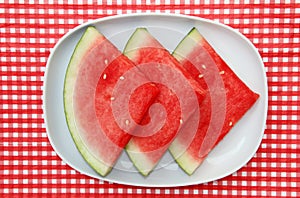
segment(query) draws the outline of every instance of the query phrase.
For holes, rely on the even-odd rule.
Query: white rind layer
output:
[[[126,151],[131,160],[140,173],[145,176],[150,175],[148,174],[152,171],[155,164],[150,160],[149,159],[145,153],[141,151],[139,147],[131,141],[130,140],[126,147]]]
[[[186,151],[185,150],[187,149],[186,145],[181,144],[179,140],[175,139],[169,148],[169,150],[171,154],[179,165],[187,174],[192,175],[194,172],[198,167],[200,163],[200,160],[194,159],[191,154],[190,154]],[[172,55],[180,62],[192,52],[193,52],[194,47],[196,47],[201,42],[203,38],[200,34],[196,29],[192,29],[188,34],[178,45],[174,51]]]

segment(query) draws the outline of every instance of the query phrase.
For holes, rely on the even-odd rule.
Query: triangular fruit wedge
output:
[[[182,124],[190,117],[193,112],[200,111],[197,108],[204,98],[205,92],[202,88],[192,77],[160,43],[150,34],[146,28],[137,28],[129,40],[124,50],[124,54],[130,58],[135,63],[137,68],[145,74],[156,86],[160,88],[160,92],[154,103],[156,105],[150,106],[149,114],[145,116],[142,122],[142,127],[137,129],[135,134],[126,146],[126,150],[131,160],[142,175],[147,176],[156,166],[168,148],[170,144],[174,139]],[[143,126],[147,126],[152,123],[153,128],[149,127],[146,131],[142,129]],[[198,126],[194,126],[196,131]]]
[[[215,51],[212,47],[198,31],[196,28],[193,28],[186,37],[182,40],[172,54],[190,73],[199,84],[207,89],[207,94],[203,102],[200,107],[200,121],[192,117],[185,123],[176,139],[173,142],[169,149],[179,165],[185,172],[191,175],[200,165],[209,153],[223,138],[247,111],[251,108],[260,95],[255,93],[246,86]],[[198,123],[199,127],[195,136],[188,149],[182,151],[182,145],[185,140],[186,136],[189,132],[191,123]]]
[[[70,60],[65,77],[64,92],[64,105],[66,118],[69,130],[76,145],[83,157],[94,170],[103,176],[107,175],[113,167],[121,152],[131,137],[131,133],[137,124],[134,123],[139,123],[158,93],[158,88],[152,83],[147,83],[137,89],[131,97],[129,102],[123,101],[123,103],[129,104],[131,115],[135,122],[127,123],[131,119],[124,117],[124,122],[128,125],[128,129],[123,128],[117,121],[116,114],[119,110],[117,107],[124,93],[114,91],[115,85],[120,81],[128,80],[127,83],[134,83],[134,79],[126,79],[121,75],[136,66],[100,33],[93,27],[88,27],[79,41]],[[134,71],[137,80],[138,79],[147,81],[144,75],[138,71]],[[113,105],[116,100],[118,103],[113,111]]]

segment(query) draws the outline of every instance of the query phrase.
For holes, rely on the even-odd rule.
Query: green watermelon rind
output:
[[[64,99],[64,109],[67,123],[70,133],[77,148],[83,157],[92,168],[98,173],[103,176],[105,176],[111,171],[112,167],[107,165],[103,163],[92,154],[85,145],[80,136],[76,127],[75,117],[74,113],[73,104],[73,96],[75,88],[76,79],[79,74],[79,69],[80,61],[90,49],[90,47],[94,44],[96,40],[103,36],[97,31],[95,27],[89,26],[78,42],[70,59],[66,73],[64,85],[64,89],[63,93]]]
[[[127,42],[123,51],[123,54],[127,56],[130,59],[134,59],[135,57],[135,53],[136,49],[138,49],[140,45],[140,43],[143,43],[145,41],[146,37],[142,37],[147,34],[144,34],[141,32],[146,31],[147,33],[147,29],[145,28],[136,28],[136,29],[130,37]],[[141,33],[143,34],[140,34]],[[131,50],[128,50],[129,49]]]
[[[172,54],[172,56],[176,58],[178,61],[182,60],[182,58],[186,57],[191,51],[189,50],[193,49],[193,47],[198,45],[198,44],[203,38],[199,33],[197,29],[194,26],[180,42],[173,51]],[[188,45],[184,44],[188,42]]]
[[[197,161],[193,160],[192,156],[191,156],[186,152],[181,152],[187,147],[181,147],[179,142],[175,139],[171,144],[168,149],[170,153],[175,160],[176,162],[179,166],[186,174],[191,175],[194,173],[197,168],[199,164]],[[182,148],[184,149],[179,149]]]
[[[171,154],[181,169],[189,175],[192,175],[195,171],[199,165],[199,163],[195,160],[194,160],[192,156],[188,154],[188,152],[183,151],[184,147],[186,150],[186,146],[181,146],[181,144],[175,139],[171,144],[168,150]],[[183,38],[174,50],[172,54],[172,56],[176,58],[179,62],[181,60],[189,54],[193,48],[193,44],[197,45],[203,39],[199,33],[198,32],[196,28],[192,28],[188,34]],[[186,43],[190,43],[187,46]]]
[[[144,156],[139,154],[141,153],[141,152],[135,144],[128,143],[125,148],[125,150],[130,159],[134,165],[137,169],[140,174],[146,177],[147,176],[153,171],[152,165],[150,166],[146,166],[151,164],[151,162]]]

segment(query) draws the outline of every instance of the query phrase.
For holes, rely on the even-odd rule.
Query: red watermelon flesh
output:
[[[178,136],[171,145],[169,149],[182,169],[189,174],[192,174],[200,165],[209,153],[224,137],[238,121],[255,103],[259,96],[247,87],[230,68],[194,27],[189,34],[184,38],[174,51],[173,56],[190,72],[200,85],[207,88],[207,95],[200,107],[201,116],[199,120],[192,116],[185,124],[182,128]],[[200,123],[196,135],[187,150],[180,150],[182,144],[189,133],[191,124],[191,123]]]
[[[159,110],[155,112],[153,117],[147,116],[143,119],[148,121],[156,117],[164,117],[159,114],[165,113],[166,117],[164,124],[160,129],[153,134],[149,131],[150,135],[141,137],[138,130],[135,137],[133,136],[126,147],[126,151],[136,167],[143,175],[148,175],[157,164],[175,137],[182,124],[190,117],[193,112],[198,110],[197,107],[203,100],[205,92],[186,70],[173,58],[167,50],[163,48],[161,44],[144,28],[138,28],[134,33],[128,42],[124,51],[124,54],[129,57],[144,74],[160,88],[160,92],[154,103],[158,103],[164,106],[165,112]],[[194,97],[187,91],[192,90]],[[198,126],[194,126],[196,130]],[[185,84],[182,79],[186,82]]]
[[[131,94],[131,90],[127,89],[130,82],[128,81],[145,81],[145,77],[139,70],[134,70],[133,75],[131,79],[124,77],[124,73],[135,67],[133,63],[125,56],[121,55],[113,60],[102,73],[97,85],[95,95],[95,109],[97,118],[104,133],[112,142],[122,148],[124,148],[128,142],[135,128],[141,121],[147,111],[149,106],[153,103],[154,99],[157,95],[159,90],[153,83],[149,82],[140,86]],[[116,85],[118,81],[123,81],[123,85],[122,90],[114,91]],[[131,117],[127,117],[122,113],[125,108],[124,104],[128,103],[128,112]],[[115,115],[111,106],[113,102],[118,104],[118,109],[115,109]],[[128,101],[123,100],[123,95],[128,95],[129,97]],[[116,123],[119,118],[121,123]],[[124,130],[120,130],[120,126]]]
[[[84,158],[90,165],[94,169],[103,176],[107,175],[115,163],[124,147],[131,137],[130,131],[132,131],[137,124],[132,121],[129,125],[128,132],[123,130],[117,123],[112,111],[112,104],[114,97],[118,101],[122,92],[116,93],[113,92],[117,80],[123,79],[122,74],[136,66],[126,57],[111,43],[93,27],[88,27],[76,47],[69,64],[65,79],[64,96],[64,100],[65,110],[68,126],[74,141],[78,149]],[[136,93],[130,100],[128,108],[132,108],[132,116],[137,123],[141,121],[143,115],[151,104],[158,93],[158,90],[153,83],[148,83],[141,86]],[[144,75],[140,72],[136,71],[134,74],[137,78],[146,79]],[[136,100],[137,96],[144,98]],[[133,80],[127,79],[129,83]]]

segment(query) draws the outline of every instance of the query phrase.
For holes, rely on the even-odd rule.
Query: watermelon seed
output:
[[[198,78],[202,78],[203,76],[203,74],[199,74],[198,77]]]
[[[180,120],[180,124],[183,124],[183,120],[181,118]]]
[[[120,80],[124,80],[125,79],[123,75],[122,77],[121,75]]]
[[[111,97],[110,99],[111,101],[115,100],[115,97]]]
[[[233,124],[230,120],[229,125],[230,126],[234,125]]]
[[[206,65],[202,64],[202,68],[205,69],[206,69]]]
[[[107,76],[106,74],[103,74],[103,78],[104,80],[108,77]]]
[[[219,74],[222,75],[226,72],[224,71],[220,71]]]
[[[108,60],[106,59],[105,58],[104,62],[107,66],[108,63]]]
[[[125,124],[128,125],[129,125],[129,120],[125,120]]]

